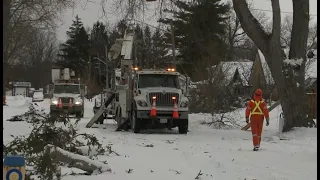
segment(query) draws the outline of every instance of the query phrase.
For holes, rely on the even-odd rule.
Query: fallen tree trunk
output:
[[[269,113],[270,112],[280,104],[280,101],[278,101],[272,105],[268,108]],[[240,129],[245,131],[248,130],[250,128],[250,124],[248,124],[246,125]]]
[[[111,172],[111,168],[107,165],[90,159],[87,157],[69,152],[62,149],[58,147],[56,147],[52,145],[46,145],[45,150],[49,151],[52,159],[53,160],[61,162],[67,163],[72,167],[80,169],[89,173],[97,172],[98,173],[107,172]]]

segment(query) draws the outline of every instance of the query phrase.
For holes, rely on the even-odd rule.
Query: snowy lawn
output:
[[[62,174],[67,174],[61,179],[66,180],[103,180],[107,179],[118,180],[161,180],[165,179],[180,180],[195,179],[201,169],[201,174],[198,179],[207,180],[211,179],[218,180],[242,180],[244,179],[251,180],[255,179],[260,180],[302,180],[300,179],[312,180],[317,178],[317,145],[316,129],[299,128],[289,133],[281,134],[288,140],[280,140],[278,134],[278,123],[280,107],[275,108],[271,113],[270,122],[270,126],[264,127],[263,140],[260,152],[252,152],[251,132],[238,129],[234,130],[217,130],[205,125],[200,124],[204,121],[210,121],[209,115],[203,114],[189,114],[190,132],[186,135],[178,135],[176,128],[171,131],[165,130],[150,130],[146,131],[142,134],[135,134],[131,132],[115,132],[116,126],[114,120],[108,120],[107,124],[101,125],[95,125],[91,129],[85,128],[86,124],[93,115],[92,108],[94,103],[86,101],[86,108],[84,117],[78,125],[80,131],[94,134],[105,146],[111,145],[113,151],[117,152],[120,156],[114,154],[107,156],[98,156],[97,161],[107,161],[113,172],[97,175],[93,175],[89,177],[84,175],[71,175],[82,171],[74,168],[62,168]],[[15,115],[21,114],[27,111],[31,100],[20,97],[7,97],[8,106],[4,106],[4,142],[6,143],[12,139],[11,135],[21,135],[28,134],[31,128],[29,123],[23,122],[10,122],[5,120]],[[244,109],[239,109],[229,115],[238,120],[240,124],[244,124]],[[39,107],[49,111],[49,99],[43,102],[37,103]]]

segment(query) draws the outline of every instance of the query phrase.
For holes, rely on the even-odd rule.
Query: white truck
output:
[[[181,89],[179,78],[180,74],[177,72],[165,70],[160,70],[147,69],[135,71],[135,75],[133,79],[133,95],[131,109],[130,128],[136,133],[140,132],[141,129],[158,128],[166,128],[170,129],[176,127],[178,127],[180,134],[186,134],[188,130],[188,117],[189,111],[188,107],[189,103],[186,94],[189,89]],[[122,107],[127,99],[120,99],[116,105],[116,120],[119,126],[122,124],[122,114],[125,113]],[[176,113],[176,116],[173,114]]]
[[[52,71],[53,83],[52,96],[50,102],[50,114],[53,115],[64,113],[75,115],[76,115],[77,118],[83,118],[84,114],[84,107],[85,85],[80,84],[80,80],[71,77],[74,76],[74,73],[70,73],[70,70],[67,68],[65,68],[60,70],[58,69],[53,69]]]
[[[170,128],[178,127],[180,134],[187,134],[188,130],[188,100],[187,96],[188,92],[188,86],[190,81],[190,77],[181,78],[181,75],[173,68],[165,70],[158,70],[148,69],[140,70],[136,68],[133,68],[132,49],[134,40],[134,25],[129,24],[123,39],[118,40],[108,53],[109,61],[120,59],[120,67],[121,71],[119,80],[119,83],[115,85],[115,89],[109,90],[107,97],[102,106],[97,109],[93,117],[86,126],[88,128],[98,121],[100,122],[102,116],[107,113],[110,113],[114,116],[118,126],[117,130],[126,129],[124,130],[131,128],[134,133],[139,133],[141,129],[158,128]],[[180,84],[181,79],[185,79],[182,88]]]

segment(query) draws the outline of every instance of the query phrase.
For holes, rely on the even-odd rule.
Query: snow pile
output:
[[[32,99],[28,97],[24,97],[24,96],[19,95],[17,96],[6,96],[6,102],[8,106],[12,106],[16,107],[25,106],[29,107],[29,106],[32,101]]]
[[[288,65],[296,67],[299,66],[301,66],[303,62],[303,59],[301,58],[299,59],[285,59],[283,62]]]
[[[8,90],[10,91],[6,91],[6,96],[12,96],[12,90]]]
[[[31,98],[27,98],[22,96],[6,96],[7,106],[3,106],[3,112],[4,110],[3,117],[3,131],[4,137],[8,138],[4,138],[4,142],[9,141],[13,139],[12,135],[16,136],[17,135],[24,135],[30,133],[31,128],[29,124],[28,123],[23,121],[19,122],[9,122],[5,120],[12,118],[13,116],[20,115],[28,111],[31,104]]]

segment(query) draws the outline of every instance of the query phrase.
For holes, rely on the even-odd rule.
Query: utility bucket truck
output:
[[[70,73],[70,69],[69,68],[65,68],[63,69],[56,69],[52,70],[52,76],[53,78],[55,74],[56,75],[53,81],[52,97],[50,101],[50,115],[58,115],[63,113],[67,114],[76,115],[77,118],[83,118],[84,114],[84,101],[85,89],[85,85],[81,85],[79,79],[71,78],[74,74],[75,73]]]
[[[159,69],[140,69],[133,66],[132,53],[134,38],[134,32],[129,26],[122,40],[120,53],[118,53],[120,57],[120,62],[121,76],[114,90],[111,90],[103,104],[99,109],[95,111],[95,114],[86,127],[91,127],[96,121],[100,121],[105,112],[112,113],[118,126],[117,130],[127,129],[131,128],[134,133],[139,133],[142,129],[159,128],[170,128],[178,127],[180,134],[186,134],[188,131],[188,99],[187,97],[190,78],[186,76],[184,85],[180,87],[180,73],[176,72],[174,68],[170,68],[165,70]],[[115,58],[116,50],[111,49],[109,53],[113,53],[112,57]],[[116,78],[112,81],[116,82]]]

